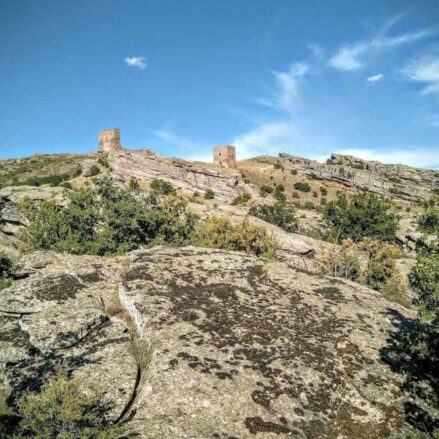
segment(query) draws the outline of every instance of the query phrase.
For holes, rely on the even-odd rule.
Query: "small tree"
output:
[[[298,227],[296,218],[294,214],[294,209],[287,207],[281,203],[277,203],[274,205],[266,205],[254,206],[250,209],[249,214],[261,219],[267,222],[275,225],[280,227],[288,232],[293,232],[297,231]]]
[[[309,183],[307,182],[298,182],[294,183],[294,189],[298,190],[302,192],[309,192],[311,191],[311,187]]]
[[[328,239],[332,241],[343,240],[350,237],[354,242],[360,241],[366,237],[370,237],[383,241],[394,241],[398,222],[398,216],[390,211],[392,205],[389,200],[380,198],[372,194],[361,193],[355,195],[349,200],[345,194],[340,194],[337,199],[326,204],[323,210],[323,216],[331,228]]]
[[[158,194],[163,195],[167,195],[174,194],[175,190],[174,186],[170,183],[162,179],[156,179],[152,181],[150,186],[152,190]]]
[[[418,219],[418,226],[419,230],[425,233],[435,234],[439,235],[439,207],[428,207],[424,212]]]

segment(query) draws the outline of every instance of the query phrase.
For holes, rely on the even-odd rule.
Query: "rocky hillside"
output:
[[[391,339],[412,316],[410,311],[386,300],[378,293],[347,281],[313,275],[305,270],[293,269],[281,262],[265,263],[258,258],[240,253],[189,247],[179,249],[157,247],[150,250],[141,250],[114,259],[38,252],[21,259],[18,270],[20,279],[0,294],[1,335],[0,340],[0,371],[15,398],[45,378],[61,362],[87,386],[100,385],[110,406],[106,416],[123,425],[134,436],[149,438],[228,438],[234,437],[383,438],[406,425],[405,407],[411,397],[403,390],[404,376],[397,373],[384,361]]]
[[[427,199],[439,194],[439,172],[415,168],[403,165],[387,165],[374,161],[367,161],[350,156],[335,154],[324,164],[315,161],[293,156],[286,154],[279,154],[279,163],[287,170],[296,170],[301,174],[305,175],[317,180],[338,182],[348,187],[353,187],[393,198],[399,198],[403,200],[412,201]]]

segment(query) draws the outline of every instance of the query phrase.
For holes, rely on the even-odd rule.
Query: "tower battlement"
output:
[[[123,149],[121,145],[120,136],[120,128],[110,128],[112,129],[102,130],[98,132],[99,136],[99,152],[108,152]]]
[[[237,168],[236,157],[236,148],[231,145],[218,145],[213,148],[214,162],[215,165],[227,168]]]

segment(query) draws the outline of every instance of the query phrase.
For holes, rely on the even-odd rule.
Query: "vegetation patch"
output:
[[[326,204],[323,209],[323,216],[330,227],[330,231],[327,237],[331,242],[340,242],[345,239],[349,238],[356,242],[360,241],[367,237],[388,242],[394,241],[399,217],[390,211],[392,204],[389,200],[380,198],[374,194],[359,193],[348,199],[345,194],[340,194],[337,199]]]
[[[297,220],[294,214],[294,210],[282,203],[277,203],[274,205],[266,205],[254,206],[250,209],[249,214],[261,219],[267,222],[275,225],[283,229],[288,232],[296,232],[298,228]]]
[[[276,241],[267,231],[264,227],[251,224],[247,218],[242,222],[238,224],[232,224],[228,217],[211,217],[200,224],[195,235],[194,244],[202,247],[213,248],[236,251],[242,251],[265,257],[273,257],[278,245]]]

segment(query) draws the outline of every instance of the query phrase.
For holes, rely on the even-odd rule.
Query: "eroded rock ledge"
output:
[[[0,294],[0,314],[2,321],[0,341],[0,369],[3,379],[18,393],[41,377],[56,359],[61,359],[88,383],[97,382],[106,389],[115,419],[123,413],[129,433],[146,438],[258,438],[283,437],[318,438],[385,438],[393,430],[405,426],[404,402],[408,399],[400,388],[404,378],[391,371],[381,358],[381,351],[389,344],[388,339],[410,315],[410,311],[386,300],[378,293],[350,282],[327,278],[292,268],[281,262],[265,263],[255,257],[240,253],[189,247],[183,248],[157,247],[130,253],[124,258],[105,258],[37,253],[23,259],[21,270],[29,275]],[[147,369],[139,379],[137,362],[132,349],[132,327],[117,315],[109,318],[103,311],[102,304],[116,292],[123,295],[121,302],[148,348]]]

